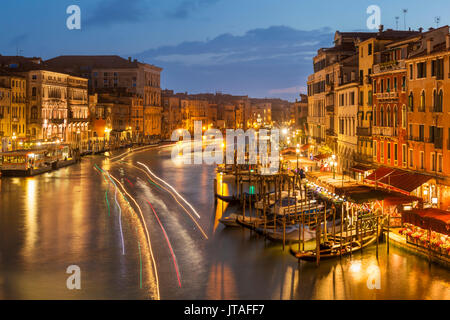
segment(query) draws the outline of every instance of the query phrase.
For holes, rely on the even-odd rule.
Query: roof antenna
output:
[[[406,30],[406,15],[408,11],[408,9],[402,9],[404,18],[404,30]]]

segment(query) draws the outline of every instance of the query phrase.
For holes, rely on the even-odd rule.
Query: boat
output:
[[[273,228],[264,230],[263,228],[257,228],[255,231],[265,236],[270,240],[277,242],[283,241],[283,238],[287,242],[298,241],[299,237],[299,230],[300,224],[291,225],[287,226],[284,231],[282,227]],[[305,225],[303,232],[303,241],[308,241],[316,238],[316,232],[315,227]],[[332,221],[328,221],[327,226],[328,230],[331,230],[332,226]],[[323,221],[321,224],[322,231],[324,227]],[[336,223],[340,223],[340,219],[334,222]],[[338,228],[338,225],[335,226]]]
[[[359,251],[368,246],[374,243],[379,235],[379,233],[363,238],[362,242],[355,240],[350,241],[342,244],[338,242],[327,242],[320,245],[320,260],[325,260],[347,255]],[[293,256],[300,260],[308,261],[313,262],[317,260],[317,250],[310,250],[303,252],[299,252],[295,250],[291,247],[290,252]]]
[[[240,223],[239,225],[236,221],[240,214],[232,213],[231,214],[225,217],[222,217],[222,218],[218,220],[227,227],[240,227]]]
[[[216,198],[217,198],[225,202],[230,203],[236,201],[238,201],[235,196],[231,195],[230,197],[230,195],[226,196],[218,194],[216,194]]]
[[[59,144],[55,146],[50,148],[49,147],[49,152],[47,154],[48,157],[53,157],[52,166],[53,169],[57,169],[71,165],[77,162],[77,158],[74,151],[69,145],[65,144]]]
[[[264,225],[264,219],[255,217],[244,217],[243,215],[239,215],[236,220],[236,223],[244,227],[252,230],[256,230],[260,225]],[[267,223],[266,221],[267,225],[270,225]]]
[[[276,201],[275,194],[275,192],[271,191],[273,192],[268,193],[268,200],[266,199],[262,199],[258,201],[255,202],[255,208],[258,209],[263,210],[264,207],[264,203],[269,206],[269,207],[274,205]],[[295,193],[291,192],[290,195],[293,199],[297,198],[297,201],[302,201],[302,198],[299,190],[295,190]],[[282,191],[281,194],[281,198],[283,199],[289,196],[288,191]],[[316,201],[311,199],[312,203]],[[303,195],[305,194],[303,190]],[[279,195],[276,196],[280,197]]]
[[[299,198],[295,198],[291,196],[292,197],[286,197],[281,199],[281,201],[276,201],[273,205],[269,206],[270,213],[276,214],[280,216],[292,215],[303,214],[315,214],[324,210],[324,205],[317,202],[317,200],[310,200],[306,201]]]
[[[9,151],[0,153],[2,161],[1,164],[1,172],[3,176],[32,176],[46,172],[51,171],[52,169],[52,162],[53,158],[47,156],[47,149],[30,149],[28,150],[23,150]]]

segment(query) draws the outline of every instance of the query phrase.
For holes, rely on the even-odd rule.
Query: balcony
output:
[[[386,72],[390,72],[392,71],[405,69],[406,67],[405,61],[390,61],[388,62],[380,63],[373,66],[373,74],[376,74]]]
[[[333,137],[337,136],[334,130],[335,129],[328,129],[326,130],[326,134],[327,136],[331,136]]]
[[[374,94],[377,99],[380,100],[387,100],[398,99],[399,95],[399,93],[397,92],[385,92],[381,93],[376,93]]]
[[[371,128],[362,127],[358,127],[357,126],[356,131],[357,136],[372,136],[372,132]]]
[[[408,140],[410,141],[419,142],[423,142],[425,141],[424,137],[420,137],[419,135],[419,137],[410,135],[409,137],[408,135]]]
[[[392,137],[397,136],[398,132],[397,128],[391,127],[381,127],[375,126],[377,127],[373,127],[373,135],[379,136]]]
[[[443,111],[443,110],[442,106],[432,106],[428,107],[429,112],[436,113],[442,113]],[[425,111],[424,109],[423,111]]]

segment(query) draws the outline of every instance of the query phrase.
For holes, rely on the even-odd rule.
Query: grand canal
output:
[[[171,147],[158,147],[146,151],[131,153],[125,157],[114,155],[85,157],[80,164],[31,178],[4,178],[0,180],[0,299],[151,299],[155,298],[168,299],[450,299],[450,271],[392,246],[388,255],[385,245],[381,245],[377,259],[374,247],[341,260],[322,261],[320,267],[304,262],[300,264],[278,245],[271,244],[243,229],[224,229],[218,222],[222,212],[231,209],[221,202],[215,204],[213,192],[216,167],[207,165],[186,165],[171,160]],[[81,290],[68,290],[66,268],[75,264],[81,268]],[[374,270],[379,270],[380,289],[368,289],[367,279]],[[226,193],[230,187],[221,182],[218,191]]]

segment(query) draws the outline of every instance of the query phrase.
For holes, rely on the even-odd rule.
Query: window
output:
[[[31,109],[31,114],[30,116],[32,120],[37,120],[38,118],[38,110],[36,106],[33,106]]]
[[[387,158],[389,162],[391,159],[391,145],[388,141],[387,146]]]
[[[377,141],[374,141],[373,146],[373,157],[376,157],[377,155]]]
[[[410,78],[408,79],[413,80],[413,64],[410,64],[409,67],[409,72]]]
[[[443,92],[441,88],[438,95],[436,90],[433,91],[433,112],[442,112],[443,102]]]
[[[397,128],[398,124],[398,110],[397,106],[394,106],[393,117],[393,127]]]
[[[390,92],[391,83],[391,79],[389,77],[387,80],[387,92]]]
[[[422,62],[417,64],[417,78],[425,78],[427,76],[426,63],[427,62]]]
[[[373,99],[373,95],[372,91],[369,91],[368,94],[368,104],[371,105],[372,105]]]
[[[372,44],[369,44],[368,47],[368,54],[369,56],[372,55]]]
[[[396,93],[397,89],[397,77],[395,77],[394,80],[394,90]]]
[[[419,141],[424,141],[424,125],[420,124],[422,125],[419,125]]]
[[[436,171],[441,172],[442,172],[443,157],[442,154],[438,154],[438,159],[437,168],[438,170]]]
[[[414,99],[413,92],[410,92],[409,96],[408,97],[408,108],[410,112],[413,112],[414,110]]]
[[[373,80],[373,92],[376,93],[377,91],[377,81],[375,80]]]
[[[380,155],[381,161],[383,161],[384,155],[384,143],[382,140],[380,143]]]
[[[424,169],[424,152],[422,151],[420,151],[420,169]]]
[[[394,159],[396,163],[398,160],[398,145],[396,144],[394,144]]]
[[[402,120],[401,118],[402,124],[402,128],[406,128],[407,124],[407,116],[406,107],[407,106],[403,105],[402,110]]]
[[[425,112],[425,101],[426,103],[425,91],[423,90],[420,97],[420,101],[419,110],[417,111],[421,112]]]
[[[412,167],[413,167],[413,149],[409,149],[409,166]]]
[[[376,126],[377,126],[377,108],[378,107],[374,106],[373,113],[373,125]]]
[[[405,91],[406,89],[406,78],[404,75],[402,78],[402,91]]]
[[[32,97],[36,97],[37,91],[36,87],[32,87]]]
[[[382,78],[380,85],[380,92],[383,93],[384,91],[384,81]]]
[[[402,147],[402,162],[404,167],[406,167],[407,163],[406,158],[406,151],[407,149],[406,144],[403,144]]]
[[[433,153],[431,155],[431,171],[436,171],[436,155],[437,154]]]

